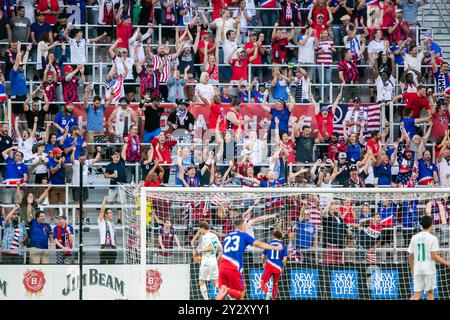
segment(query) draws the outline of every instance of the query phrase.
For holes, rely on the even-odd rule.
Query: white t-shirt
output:
[[[256,139],[253,143],[252,147],[250,151],[250,162],[255,165],[259,165],[263,163],[263,158],[264,144],[262,140],[258,139]],[[249,140],[245,142],[245,145],[247,145],[251,142]],[[245,153],[245,149],[247,148],[243,148],[242,155],[246,154]]]
[[[72,166],[73,170],[72,185],[77,186],[81,185],[80,184],[80,163],[78,160],[74,160],[74,162]],[[90,165],[91,167],[92,161],[90,160],[85,160],[83,168],[83,180],[84,184],[86,184],[88,180],[88,169]]]
[[[294,80],[297,87],[301,87],[301,99],[305,99],[307,100],[309,99],[309,95],[311,82],[309,77],[307,78],[303,77],[299,78],[295,77]],[[298,98],[297,90],[296,88],[296,92],[295,97]]]
[[[220,246],[220,241],[217,236],[217,235],[211,232],[207,232],[206,234],[202,236],[201,241],[200,249],[204,249],[208,248],[211,244],[214,248],[214,250],[209,252],[203,252],[202,255],[201,265],[206,265],[210,266],[213,265],[217,265],[217,257],[216,255],[218,251],[218,247]]]
[[[395,82],[396,82],[395,78],[391,75],[389,79],[384,83],[381,78],[382,77],[378,76],[375,83],[377,88],[377,102],[383,101],[390,101],[393,99],[395,86]]]
[[[373,40],[369,42],[368,47],[368,53],[371,54],[375,54],[375,60],[377,57],[377,55],[381,50],[384,54],[386,50],[384,43],[382,40],[376,41],[377,40]]]
[[[244,15],[244,11],[241,12],[240,17],[240,29],[241,33],[246,33],[247,31],[247,27],[248,23],[246,17],[247,16],[248,16],[252,17],[253,15],[251,11],[246,9]],[[238,16],[239,10],[240,9],[236,9],[233,13],[233,18],[235,18]]]
[[[439,170],[440,186],[446,186],[446,187],[450,186],[450,166],[448,162],[444,157],[439,164],[438,166]],[[449,178],[447,178],[447,173],[449,176]]]
[[[347,112],[344,121],[362,122],[366,122],[367,120],[367,116],[368,116],[367,112],[361,110],[357,111],[353,111],[353,109],[348,111]],[[347,130],[348,134],[354,133],[359,134],[360,127],[356,125],[352,125],[352,126],[347,127]]]
[[[349,40],[349,36],[344,36],[343,40],[346,48],[351,50],[352,54],[356,54],[360,51],[361,47],[361,35],[359,34],[355,35],[351,40]]]
[[[252,0],[245,0],[246,4],[246,9],[250,11],[252,17],[256,15],[256,11],[255,2]]]
[[[314,64],[315,62],[315,52],[314,47],[316,38],[314,36],[310,36],[312,37],[309,37],[304,45],[299,45],[298,52],[298,62],[301,63],[307,63]],[[302,35],[298,37],[299,41],[306,37]]]
[[[127,57],[125,61],[125,62],[128,72],[125,77],[125,79],[132,80],[134,80],[133,73],[133,68],[134,60],[132,59],[133,58]],[[116,64],[118,73],[123,75],[125,71],[125,69],[121,59],[119,56],[116,56],[114,60]]]
[[[197,92],[197,90],[198,90],[202,96],[208,100],[211,100],[213,97],[214,96],[213,85],[209,84],[198,83],[195,87]]]
[[[35,142],[35,140],[31,138],[31,137],[24,141],[23,140],[21,136],[17,138],[18,144],[18,151],[22,152],[24,156],[23,159],[24,162],[30,161],[32,158],[33,154],[32,149]]]
[[[111,243],[114,246],[116,246],[115,231],[115,227],[113,222],[108,221],[104,219],[105,220],[99,221],[98,219],[97,223],[98,222],[100,237],[100,244],[103,245],[105,244],[106,236],[106,224],[108,224],[109,230],[110,231]]]
[[[40,41],[38,44],[36,58],[37,56],[37,61],[36,70],[42,70],[43,68],[42,62],[42,58],[46,59],[48,55],[48,50],[42,51],[44,49],[48,48],[48,45],[44,42],[46,41]]]
[[[416,57],[412,57],[411,55],[406,53],[404,56],[404,67],[406,70],[408,66],[410,66],[412,70],[413,69],[419,72],[421,72],[421,66],[424,56],[423,52],[419,52]]]
[[[225,39],[223,43],[224,61],[225,64],[228,64],[228,58],[229,56],[238,45],[237,41],[230,41],[226,39]],[[237,58],[236,55],[236,51],[233,55],[232,59]]]
[[[408,248],[408,253],[414,254],[414,275],[432,275],[436,273],[435,261],[431,257],[431,252],[436,252],[439,250],[439,246],[437,238],[433,235],[428,232],[420,232],[412,237],[410,244]]]
[[[222,18],[216,18],[213,22],[213,23],[216,27],[216,43],[220,43],[221,42],[221,38],[222,28],[224,23]],[[225,24],[225,40],[226,38],[226,34],[229,30],[233,30],[236,31],[235,28],[235,23],[234,19],[228,19]]]
[[[47,153],[44,152],[40,154],[36,153],[35,152],[32,156],[32,164],[37,166],[34,168],[34,173],[39,174],[44,174],[48,172],[48,168],[47,165],[49,161]],[[38,164],[39,160],[40,157],[43,161],[41,164]]]
[[[85,64],[86,64],[86,44],[90,44],[90,40],[82,38],[82,39],[78,41],[73,38],[69,38],[70,52],[70,63],[74,65]]]

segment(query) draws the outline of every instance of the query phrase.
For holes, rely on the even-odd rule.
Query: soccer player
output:
[[[410,269],[414,278],[414,293],[410,300],[417,300],[421,299],[422,292],[427,291],[427,300],[434,300],[434,290],[436,286],[436,271],[435,262],[438,262],[450,267],[450,263],[438,255],[439,247],[437,238],[431,234],[432,228],[432,216],[423,216],[420,222],[423,228],[422,232],[417,234],[412,237],[410,244],[408,248]]]
[[[212,281],[213,285],[217,287],[218,273],[218,263],[217,265],[218,257],[222,251],[222,247],[219,239],[215,233],[211,232],[208,222],[202,221],[199,225],[199,232],[201,235],[201,243],[199,249],[193,249],[194,257],[197,253],[202,254],[201,264],[199,271],[199,282],[200,290],[204,300],[209,300],[207,287],[206,285],[207,281]]]
[[[255,239],[246,233],[248,227],[246,221],[243,219],[239,219],[234,222],[234,224],[236,231],[229,233],[225,238],[223,244],[223,253],[219,262],[219,286],[220,290],[216,297],[216,300],[223,300],[227,294],[233,299],[240,300],[243,298],[245,291],[245,283],[242,275],[243,267],[243,255],[247,246],[250,245],[266,250],[282,250],[282,246],[280,245],[275,246],[266,244]]]
[[[268,244],[273,246],[280,245],[282,246],[282,250],[278,251],[274,250],[264,250],[262,256],[263,264],[265,264],[264,272],[261,277],[261,288],[267,295],[266,299],[269,300],[270,298],[269,287],[268,289],[267,284],[273,276],[272,296],[272,300],[276,299],[278,288],[278,281],[281,275],[282,271],[286,264],[288,254],[286,247],[282,242],[283,234],[279,231],[274,231],[274,239]]]

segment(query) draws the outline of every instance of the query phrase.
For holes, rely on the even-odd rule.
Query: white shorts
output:
[[[218,280],[218,268],[217,264],[212,264],[214,265],[201,265],[199,271],[199,280],[209,281],[212,280]]]
[[[436,274],[419,274],[414,276],[414,292],[433,291],[436,287]]]

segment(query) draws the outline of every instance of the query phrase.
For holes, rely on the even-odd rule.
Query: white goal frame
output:
[[[395,194],[406,193],[437,194],[441,193],[450,195],[450,188],[447,187],[443,188],[313,188],[298,188],[294,187],[278,188],[261,188],[225,187],[194,187],[190,188],[182,187],[141,187],[140,192],[140,230],[141,248],[146,248],[147,238],[146,230],[147,216],[147,197],[149,193],[190,193],[203,194],[232,193],[247,193],[262,194],[266,193],[289,194],[301,193],[324,194],[338,194],[347,193],[366,194],[370,193],[377,194]],[[140,250],[140,277],[145,281],[140,281],[140,289],[142,299],[146,298],[146,274],[147,250]]]

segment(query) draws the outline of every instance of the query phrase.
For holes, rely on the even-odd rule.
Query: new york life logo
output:
[[[318,270],[291,270],[290,285],[290,298],[318,298]]]
[[[259,299],[263,299],[267,296],[261,288],[260,282],[263,271],[261,270],[257,270],[253,269],[251,270],[250,271],[250,297],[252,298]],[[267,285],[269,289],[269,292],[272,292],[272,277],[267,284]]]
[[[219,288],[213,285],[212,281],[209,281],[209,297],[210,299],[214,299],[219,292]]]
[[[358,299],[359,295],[358,288],[358,272],[355,270],[339,270],[337,271],[331,271],[331,284],[330,282],[331,297],[337,299]]]
[[[395,299],[398,297],[399,285],[398,270],[372,270],[370,284],[371,297],[374,299]]]
[[[438,297],[438,279],[438,273],[436,270],[436,287],[434,291],[434,296],[436,300]],[[411,295],[415,294],[414,293],[414,277],[411,277],[410,281]],[[422,299],[426,299],[427,294],[426,294],[425,290],[422,294]]]

